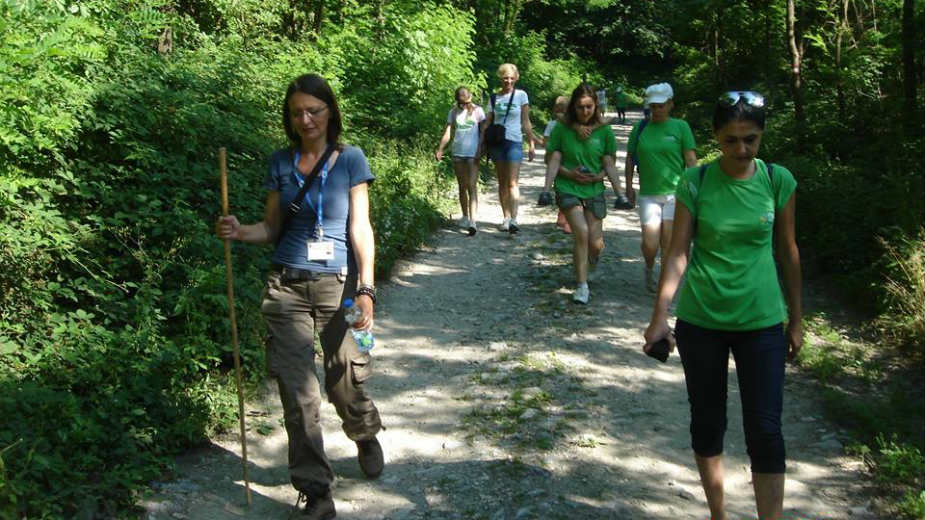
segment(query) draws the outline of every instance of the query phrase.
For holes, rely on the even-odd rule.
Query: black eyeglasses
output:
[[[721,95],[718,101],[719,104],[725,107],[732,107],[741,101],[750,106],[756,108],[763,108],[765,104],[765,98],[760,94],[753,91],[729,91]]]
[[[312,109],[307,109],[298,111],[294,111],[290,113],[292,118],[297,120],[307,116],[313,120],[317,119],[322,113],[329,108],[326,106],[316,108]]]

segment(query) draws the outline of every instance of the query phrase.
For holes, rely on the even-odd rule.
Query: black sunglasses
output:
[[[750,106],[756,108],[763,108],[765,104],[765,98],[760,94],[753,91],[730,91],[720,95],[718,102],[721,106],[728,107],[732,107],[741,101]]]

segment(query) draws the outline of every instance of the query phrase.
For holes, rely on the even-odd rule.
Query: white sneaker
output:
[[[654,268],[645,267],[645,284],[646,288],[649,292],[656,293],[658,286],[658,281],[655,275]]]
[[[579,285],[574,292],[572,300],[577,303],[587,304],[590,296],[590,291],[588,285]]]
[[[469,236],[474,236],[477,232],[477,225],[475,220],[471,220],[469,223],[467,230]]]
[[[509,226],[509,231],[512,235],[519,232],[519,227],[517,224],[515,219],[510,219]]]
[[[505,218],[501,224],[499,226],[499,230],[507,232],[510,228],[511,220],[510,218]]]
[[[470,225],[470,220],[466,217],[461,217],[458,221],[458,227],[463,229],[467,229]]]

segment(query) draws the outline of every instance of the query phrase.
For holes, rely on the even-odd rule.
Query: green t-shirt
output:
[[[683,152],[695,148],[695,142],[690,127],[684,120],[670,118],[666,121],[656,123],[649,121],[643,131],[640,139],[638,135],[640,123],[636,124],[631,132],[628,143],[627,154],[638,156],[637,169],[639,173],[640,196],[672,195],[675,191],[678,180],[685,167]]]
[[[581,140],[575,131],[565,124],[557,124],[553,129],[547,142],[546,153],[550,154],[556,151],[562,152],[562,167],[571,170],[580,165],[586,166],[594,176],[598,174],[603,170],[602,156],[616,157],[616,141],[612,130],[609,125],[603,125],[594,130],[586,140]],[[603,181],[587,184],[580,184],[568,178],[557,175],[554,186],[557,191],[576,196],[583,199],[593,197],[603,192],[605,188]]]
[[[620,91],[616,95],[616,104],[615,106],[619,108],[625,108],[627,103],[627,98],[625,92]]]
[[[701,182],[698,167],[689,168],[683,174],[676,192],[677,201],[689,210],[696,225],[692,251],[677,307],[678,318],[704,328],[733,331],[755,330],[781,323],[786,315],[786,308],[778,278],[773,253],[773,231],[776,212],[784,208],[795,190],[796,182],[791,172],[776,164],[773,169],[773,187],[764,162],[756,159],[756,172],[751,178],[742,180],[731,178],[720,169],[718,161],[708,165]]]

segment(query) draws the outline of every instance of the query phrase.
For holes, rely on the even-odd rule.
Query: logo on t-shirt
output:
[[[672,135],[668,135],[664,136],[664,138],[665,141],[669,141],[673,143],[678,141],[678,139],[676,136]]]
[[[775,216],[774,212],[768,212],[763,215],[759,219],[762,225],[772,225],[774,221]]]

